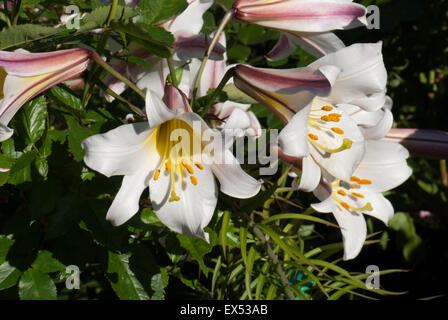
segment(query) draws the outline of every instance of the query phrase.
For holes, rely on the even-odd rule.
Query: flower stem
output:
[[[215,103],[216,99],[218,96],[222,91],[229,79],[233,77],[235,68],[231,68],[226,72],[221,81],[217,87],[213,92],[209,98],[201,114],[202,118],[208,112],[211,106]]]
[[[16,1],[15,0],[13,11],[13,18],[12,25],[16,25],[18,20],[21,8],[22,1],[20,0]]]
[[[191,105],[192,105],[193,107],[199,85],[201,80],[202,74],[205,68],[207,62],[220,36],[228,22],[232,19],[235,13],[234,9],[230,9],[225,15],[212,40],[204,57],[200,66],[200,68],[196,76],[193,89]]]
[[[133,112],[144,118],[146,118],[146,114],[141,109],[134,105],[130,102],[119,95],[105,85],[98,77],[94,77],[93,80],[100,88],[104,90],[104,92],[108,94],[118,100],[126,104],[130,109]]]
[[[440,160],[440,170],[442,179],[442,183],[444,186],[448,186],[448,178],[447,169],[446,160]]]
[[[119,80],[123,82],[127,85],[144,99],[146,99],[146,95],[128,79],[122,75],[110,66],[105,62],[103,60],[96,52],[92,52],[92,60],[94,61]]]
[[[177,77],[176,75],[176,71],[174,66],[174,62],[173,61],[172,56],[171,56],[167,58],[167,63],[169,68],[171,79],[172,84],[176,87],[178,87]]]
[[[118,0],[113,0],[113,1],[106,24],[107,27],[109,27],[111,22],[114,20],[116,13],[118,4]]]

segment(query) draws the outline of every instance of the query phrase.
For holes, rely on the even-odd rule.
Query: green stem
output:
[[[13,18],[12,25],[16,25],[17,23],[20,12],[22,2],[23,1],[19,0],[15,2],[13,12]]]
[[[440,160],[440,170],[442,179],[442,183],[444,186],[448,186],[448,178],[447,169],[446,160]]]
[[[104,90],[104,92],[108,94],[118,100],[126,104],[130,109],[130,110],[144,118],[146,118],[146,115],[141,109],[134,105],[130,102],[119,95],[105,85],[98,77],[94,77],[93,80],[100,88]]]
[[[173,61],[172,56],[171,56],[167,58],[167,63],[169,68],[172,84],[176,87],[178,87],[177,77],[176,75],[176,71],[174,66],[174,62]]]
[[[213,104],[215,103],[216,99],[223,89],[229,80],[229,79],[233,77],[235,68],[231,68],[226,72],[221,81],[217,87],[213,92],[209,98],[202,112],[201,111],[201,115],[203,118]]]
[[[105,62],[103,60],[96,52],[92,52],[92,60],[94,61],[119,80],[123,82],[127,85],[144,99],[146,99],[146,95],[137,87],[129,80],[114,69]]]
[[[118,0],[113,0],[113,1],[106,24],[107,27],[109,27],[111,22],[114,20],[116,13],[118,4]]]
[[[205,55],[203,59],[199,70],[195,80],[193,89],[191,105],[193,106],[200,83],[203,71],[204,71],[207,62],[220,36],[228,22],[232,19],[235,13],[234,10],[230,9],[225,15],[212,40]]]

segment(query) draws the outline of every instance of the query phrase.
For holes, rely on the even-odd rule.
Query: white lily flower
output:
[[[173,34],[175,41],[173,45],[173,61],[176,68],[180,67],[185,64],[187,60],[194,58],[202,58],[211,40],[208,36],[199,33],[203,25],[203,15],[213,4],[214,0],[190,0],[186,9],[179,15],[159,26]],[[160,95],[163,95],[164,87],[169,71],[168,65],[165,59],[156,56],[143,47],[137,44],[131,43],[129,47],[129,55],[142,59],[150,65],[150,69],[133,64],[129,64],[121,60],[113,59],[112,64],[116,70],[127,75],[141,90],[150,89],[156,92]],[[126,85],[111,75],[107,75],[104,80],[105,84],[115,93],[120,94],[126,89]],[[211,55],[210,59],[222,59],[225,50],[219,43],[214,49]],[[106,99],[110,102],[114,100],[113,96],[105,95]],[[190,89],[184,85],[181,89],[185,92]],[[183,80],[188,77],[182,77]]]
[[[322,202],[310,205],[318,212],[332,212],[341,228],[344,246],[344,260],[353,259],[358,255],[365,241],[367,230],[363,213],[372,216],[382,221],[387,225],[394,213],[393,205],[380,193],[393,189],[407,180],[412,173],[411,169],[406,163],[409,153],[404,147],[397,143],[382,141],[366,141],[366,152],[362,161],[349,181],[343,181],[330,176],[326,176],[314,193]]]
[[[202,239],[208,241],[208,234],[203,230],[212,217],[217,203],[217,189],[214,176],[219,180],[221,192],[236,198],[250,198],[260,190],[260,183],[244,172],[230,151],[220,145],[222,136],[215,131],[210,129],[200,116],[192,112],[182,93],[172,88],[168,93],[168,107],[154,91],[147,91],[146,108],[148,121],[123,125],[104,134],[95,135],[86,139],[82,145],[86,152],[84,160],[89,167],[107,176],[124,175],[123,183],[108,212],[106,218],[115,226],[123,224],[139,210],[139,200],[142,193],[148,187],[153,208],[161,221],[173,231]],[[208,141],[213,135],[213,142]]]
[[[258,138],[261,134],[261,126],[257,118],[253,112],[247,111],[251,105],[228,100],[221,103],[217,103],[211,107],[209,113],[220,119],[216,121],[216,128],[224,130],[234,130],[236,134],[239,131],[253,138]],[[197,92],[198,97],[206,96],[209,89],[213,89],[217,88],[226,73],[234,65],[227,65],[227,55],[224,51],[222,60],[208,60],[203,71],[202,80],[199,85]],[[201,60],[197,59],[193,59],[189,66],[190,74],[196,75],[201,65]],[[224,48],[226,48],[226,39],[224,31],[218,39],[218,43]],[[234,83],[232,79],[229,79],[228,84]]]

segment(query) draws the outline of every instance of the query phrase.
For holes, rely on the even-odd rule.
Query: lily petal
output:
[[[325,96],[329,94],[333,78],[337,73],[339,69],[332,66],[323,66],[317,70],[312,70],[308,68],[282,69],[284,70],[260,68],[256,68],[244,65],[237,65],[235,69],[234,84],[241,90],[264,105],[286,122],[292,118],[296,112],[306,107],[315,96]]]
[[[196,170],[195,174],[198,182],[195,186],[185,179],[185,181],[176,180],[175,185],[176,192],[179,197],[179,201],[169,201],[171,187],[170,174],[161,174],[157,181],[151,180],[149,184],[150,188],[151,201],[154,209],[161,222],[167,226],[173,231],[190,236],[203,239],[208,242],[210,237],[203,229],[208,225],[213,215],[217,201],[217,190],[215,181],[210,167],[204,166],[204,170]]]
[[[213,172],[220,183],[220,190],[227,195],[237,198],[244,199],[253,197],[258,193],[261,187],[261,183],[249,175],[243,170],[238,162],[231,152],[227,149],[221,152],[223,153],[215,152],[214,162],[212,166]]]
[[[289,156],[296,157],[298,158],[307,156],[309,153],[309,148],[307,139],[308,127],[308,120],[311,104],[308,107],[304,108],[298,112],[293,116],[291,120],[281,131],[278,138],[279,146],[283,153]]]
[[[339,67],[341,71],[331,90],[331,94],[324,99],[333,103],[349,103],[360,107],[368,111],[374,111],[379,109],[385,105],[386,101],[386,90],[387,72],[385,68],[381,52],[382,42],[370,44],[355,44],[325,56],[319,59],[308,66],[310,68],[318,68],[327,65],[333,65]]]
[[[320,181],[321,177],[321,170],[319,166],[315,162],[311,156],[303,157],[302,164],[302,173],[298,187],[298,190],[301,190],[305,192],[310,192],[314,190],[318,185]]]
[[[133,215],[139,211],[139,200],[144,189],[148,187],[148,180],[150,176],[147,171],[141,171],[131,175],[125,175],[122,184],[109,209],[106,216],[106,220],[110,221],[113,226],[119,226],[129,220]]]
[[[380,220],[387,225],[388,225],[389,220],[393,217],[394,213],[394,209],[390,201],[385,198],[382,194],[378,193],[366,193],[365,195],[369,202],[371,203],[373,210],[363,212],[363,213],[374,217]]]
[[[149,153],[153,142],[149,139],[154,129],[150,129],[147,122],[140,122],[120,126],[103,134],[94,135],[86,139],[82,143],[82,147],[86,152],[84,157],[84,161],[88,167],[101,173],[109,177],[115,175],[133,175],[142,168],[150,164],[155,165],[158,159],[153,155]]]
[[[162,123],[175,118],[177,114],[176,110],[170,110],[166,104],[162,100],[160,96],[155,92],[149,89],[146,94],[146,112],[148,119],[149,124],[151,128],[155,128]]]
[[[412,169],[407,165],[406,160],[410,154],[404,147],[397,143],[385,141],[366,141],[366,152],[362,161],[353,174],[356,177],[369,180],[371,183],[362,187],[370,192],[384,192],[393,189],[407,180],[412,173]]]
[[[169,31],[174,34],[189,35],[194,35],[198,34],[201,30],[203,25],[203,20],[202,16],[213,4],[215,0],[188,0],[189,6],[179,15],[164,24],[164,27]]]
[[[344,249],[344,253],[343,260],[349,260],[355,258],[361,250],[365,241],[367,233],[366,223],[364,218],[361,213],[351,213],[345,210],[343,210],[337,207],[333,212],[334,215],[341,229],[343,239]]]
[[[275,46],[266,56],[270,61],[276,61],[287,57],[295,51],[298,46],[312,55],[318,58],[337,51],[345,47],[344,43],[334,34],[330,32],[324,33],[283,33]]]

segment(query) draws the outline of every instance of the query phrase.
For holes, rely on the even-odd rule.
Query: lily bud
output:
[[[345,0],[239,0],[234,3],[235,17],[240,20],[251,23],[284,31],[295,32],[326,32],[337,29],[348,29],[360,26],[366,23],[365,17],[366,11],[364,6]]]
[[[72,49],[41,53],[30,53],[24,50],[20,49],[13,52],[0,51],[0,141],[6,140],[13,134],[13,130],[7,127],[8,124],[20,107],[37,95],[55,85],[78,76],[87,68],[90,57],[90,53],[87,49],[77,48]]]
[[[448,159],[448,132],[435,130],[419,129],[399,129],[395,128],[390,130],[383,140],[387,140],[397,142],[404,146],[412,153],[422,157],[440,159]]]

